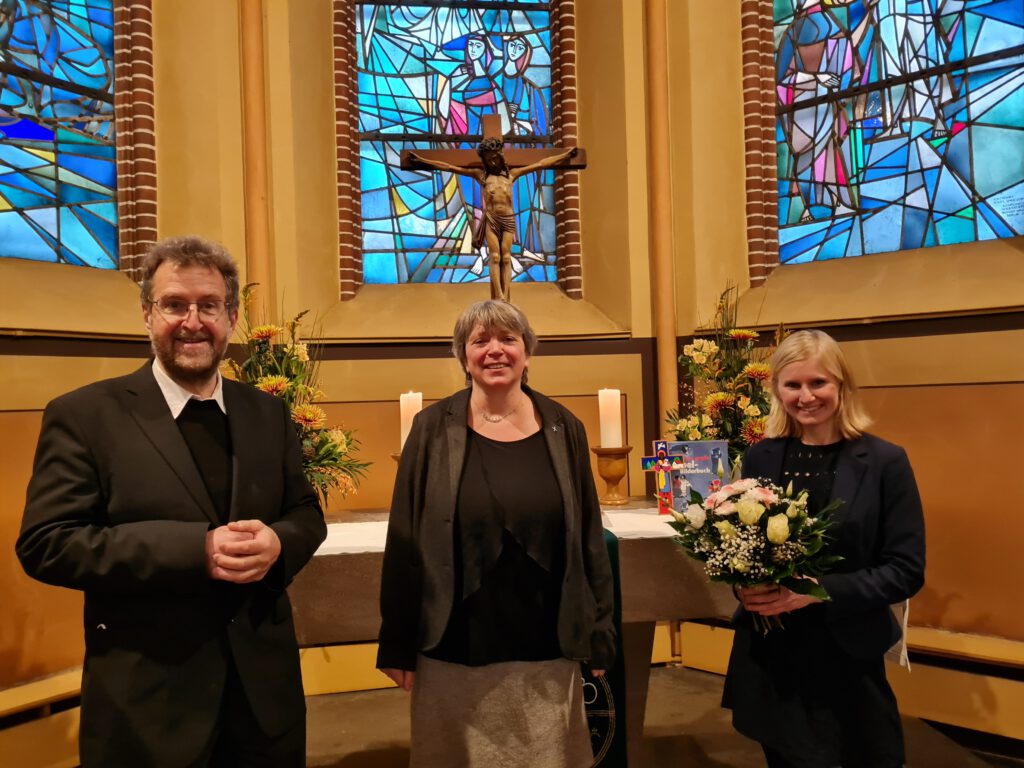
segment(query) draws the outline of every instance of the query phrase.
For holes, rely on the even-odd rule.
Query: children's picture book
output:
[[[673,510],[682,511],[688,505],[690,488],[704,497],[719,488],[730,472],[727,441],[653,441],[651,456],[642,457],[641,462],[643,470],[655,472],[657,493],[660,513],[667,514]]]

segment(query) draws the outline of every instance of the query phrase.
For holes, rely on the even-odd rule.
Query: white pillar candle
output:
[[[400,445],[403,449],[411,428],[414,416],[422,409],[422,393],[418,392],[409,392],[400,395],[400,416],[401,420],[400,431]]]
[[[598,391],[600,422],[600,447],[606,448],[613,447],[622,447],[621,412],[620,389],[602,389]]]

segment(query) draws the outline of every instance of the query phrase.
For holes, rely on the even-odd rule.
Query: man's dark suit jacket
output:
[[[185,766],[194,760],[209,740],[219,712],[228,663],[233,659],[257,720],[267,735],[280,735],[305,715],[297,648],[286,587],[327,535],[319,502],[303,474],[297,435],[284,402],[245,385],[224,380],[224,396],[233,450],[233,478],[230,519],[258,519],[273,528],[282,543],[280,557],[262,582],[238,586],[212,580],[206,572],[206,533],[220,523],[199,471],[147,363],[134,374],[93,384],[55,399],[46,407],[16,553],[27,573],[43,582],[84,591],[85,644],[80,745],[82,766]]]
[[[436,403],[417,414],[402,453],[391,506],[381,588],[381,624],[377,667],[415,670],[417,653],[437,646],[449,622],[455,594],[454,567],[454,519],[466,448],[468,406],[471,389],[466,389]],[[542,430],[562,496],[566,535],[566,561],[557,628],[560,647],[565,658],[588,661],[593,668],[609,669],[614,663],[617,647],[612,615],[614,599],[612,574],[604,538],[600,508],[590,466],[589,450],[583,425],[567,409],[534,390],[523,387],[541,414]]]
[[[830,573],[819,580],[832,599],[825,606],[826,623],[839,645],[855,658],[878,658],[900,638],[900,630],[889,607],[912,596],[923,586],[925,565],[925,534],[921,502],[911,466],[903,448],[868,434],[846,442],[840,450],[831,497],[846,502],[833,518],[831,551],[845,558]],[[782,486],[782,469],[786,439],[767,439],[751,447],[743,458],[743,476],[765,479]]]

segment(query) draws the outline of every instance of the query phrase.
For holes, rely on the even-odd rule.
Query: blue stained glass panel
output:
[[[1024,233],[1024,86],[1024,3],[1019,0],[830,0],[774,0],[778,113],[777,124],[780,262],[793,263],[1012,236]],[[835,225],[850,222],[848,242],[841,248]]]
[[[481,132],[483,115],[498,114],[503,133],[523,138],[516,146],[550,147],[551,79],[551,40],[549,4],[543,0],[513,6],[501,1],[468,3],[457,7],[360,4],[357,16],[357,40],[364,281],[370,283],[462,283],[488,280],[487,248],[473,248],[473,234],[483,215],[477,182],[445,172],[402,171],[398,162],[402,149],[474,148]],[[518,235],[512,251],[514,281],[555,281],[554,171],[521,176],[513,190]]]
[[[113,0],[6,0],[0,8],[0,60],[9,63],[0,79],[0,257],[20,258],[112,269],[117,267],[116,177],[113,102]]]

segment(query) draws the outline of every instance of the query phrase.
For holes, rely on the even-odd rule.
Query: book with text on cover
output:
[[[729,476],[730,471],[727,441],[670,441],[660,440],[653,443],[653,455],[641,458],[643,470],[656,471],[656,488],[661,512],[666,513],[673,509],[681,511],[687,507],[690,487],[705,498],[724,483]]]

